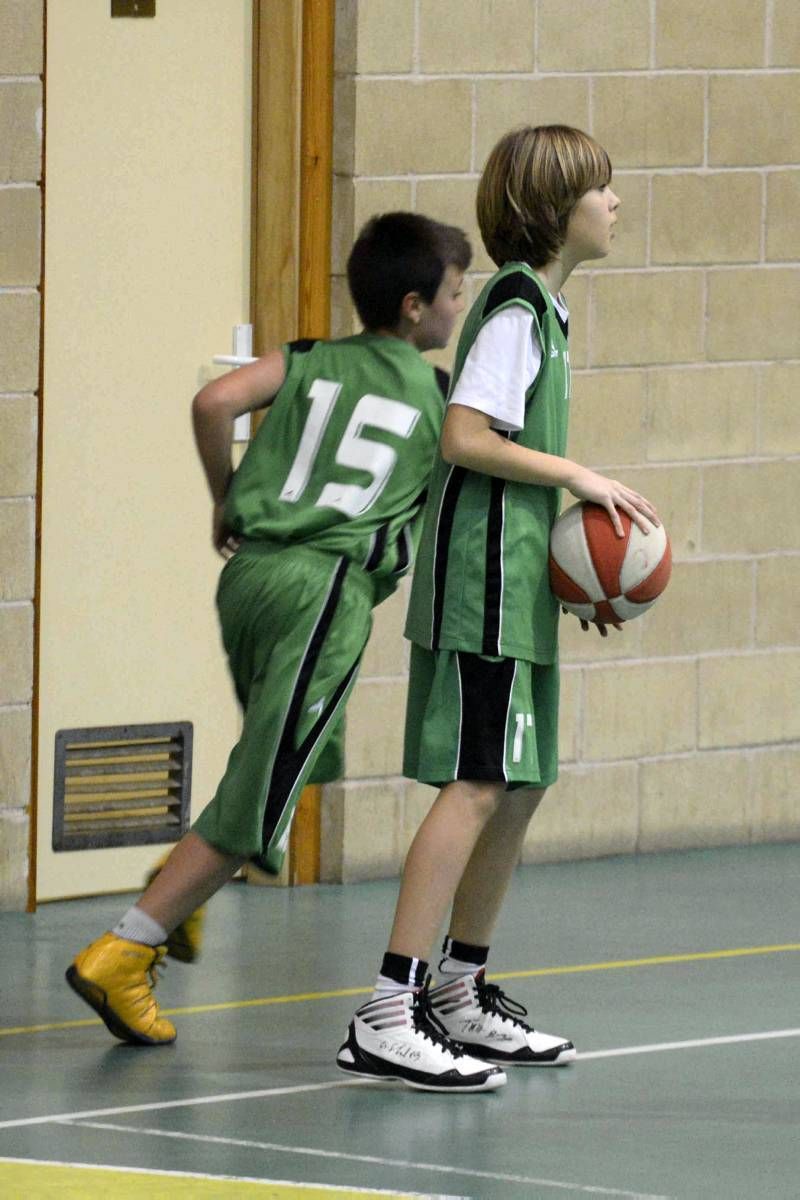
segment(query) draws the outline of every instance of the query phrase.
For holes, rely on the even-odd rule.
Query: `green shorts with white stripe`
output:
[[[544,788],[556,781],[558,770],[558,728],[559,668],[557,664],[541,665],[524,660],[490,657],[462,651],[432,651],[412,643],[405,734],[404,775],[438,787],[458,779],[503,782],[511,789],[526,786]]]

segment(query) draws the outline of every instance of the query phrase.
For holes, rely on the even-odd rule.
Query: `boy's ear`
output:
[[[402,299],[400,313],[402,317],[410,321],[415,325],[419,323],[422,313],[424,303],[419,292],[413,291],[406,294]]]

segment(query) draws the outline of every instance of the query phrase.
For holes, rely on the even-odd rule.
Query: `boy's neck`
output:
[[[557,297],[574,267],[567,266],[561,258],[556,258],[541,267],[533,268],[552,296]]]

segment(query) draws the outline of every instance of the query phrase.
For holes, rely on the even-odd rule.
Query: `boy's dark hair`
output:
[[[417,292],[427,305],[433,302],[448,265],[466,271],[473,253],[463,230],[442,224],[420,214],[405,212],[392,212],[371,218],[361,230],[348,259],[347,274],[351,296],[364,327],[369,330],[395,328],[400,320],[402,299],[410,292]]]
[[[498,266],[510,261],[525,261],[533,267],[542,267],[555,257],[565,241],[569,216],[582,195],[594,188],[610,183],[612,168],[607,152],[589,135],[570,126],[552,125],[535,127],[526,126],[509,132],[495,145],[488,158],[478,187],[477,214],[481,234],[488,253]]]

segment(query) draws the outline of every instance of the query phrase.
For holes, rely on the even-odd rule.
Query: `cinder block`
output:
[[[0,189],[0,285],[17,286],[24,285],[35,286],[39,284],[41,229],[41,206],[39,188],[33,187]]]
[[[792,748],[756,752],[752,758],[752,785],[748,803],[749,824],[751,842],[800,841],[800,805],[798,801],[798,781],[800,777],[800,750]]]
[[[37,457],[37,402],[34,396],[12,396],[7,398],[0,397],[0,497],[32,496],[36,489]],[[0,392],[7,385],[0,375]]]
[[[653,177],[652,242],[652,263],[659,264],[757,262],[760,258],[762,207],[762,181],[757,173],[726,173],[704,175],[693,173]]]
[[[618,223],[614,230],[614,238],[610,254],[604,259],[593,260],[586,265],[593,270],[601,270],[605,268],[642,267],[647,265],[647,245],[649,218],[649,195],[650,179],[647,175],[635,173],[613,175],[612,189],[619,196],[621,203],[618,212]]]
[[[354,184],[354,216],[353,241],[367,221],[373,216],[394,211],[408,211],[412,210],[411,183],[407,181],[387,180],[355,179]],[[447,220],[434,211],[429,212],[417,202],[417,209],[438,220]]]
[[[38,386],[39,358],[39,322],[40,300],[38,293],[12,292],[0,295],[0,392],[34,392]]]
[[[357,69],[359,0],[336,0],[334,30],[334,70],[337,75],[353,75]]]
[[[623,853],[632,853],[636,848],[638,822],[637,763],[626,763],[586,768],[578,767],[561,771],[557,783],[548,790],[530,824],[523,846],[521,860],[524,864],[592,858]]]
[[[570,277],[565,286],[563,294],[569,310],[569,345],[570,363],[573,371],[586,367],[588,359],[589,305],[592,285],[589,276],[579,273]]]
[[[356,126],[358,134],[355,150],[355,174],[362,175],[457,172],[470,170],[472,113],[471,83],[461,80],[439,80],[419,82],[383,80],[357,80],[356,85]],[[445,112],[448,120],[440,119]]]
[[[0,811],[0,910],[23,912],[27,905],[29,822],[28,813],[17,810]]]
[[[694,556],[701,547],[700,538],[700,514],[701,472],[699,468],[689,467],[656,468],[636,470],[627,467],[615,473],[616,477],[649,500],[654,506],[669,535],[674,559],[685,559]]]
[[[349,779],[392,776],[401,774],[406,691],[406,681],[388,682],[372,682],[364,680],[357,683],[348,705],[348,715],[346,739],[346,772]]]
[[[800,739],[800,705],[796,702],[800,689],[800,651],[784,650],[777,652],[704,659],[699,661],[699,744],[701,748],[727,747],[786,742]]]
[[[0,604],[0,661],[2,668],[0,675],[0,705],[29,704],[32,693],[33,609],[31,603],[17,603],[9,605]]]
[[[710,466],[703,469],[703,510],[702,547],[705,554],[726,553],[762,554],[774,550],[797,550],[797,533],[792,520],[787,519],[787,502],[800,493],[800,460],[790,461]]]
[[[402,822],[400,832],[400,845],[401,865],[419,828],[437,797],[438,793],[435,788],[418,782],[407,781],[405,785]]]
[[[346,264],[355,237],[354,220],[354,188],[353,179],[347,175],[333,175],[331,241],[331,273],[336,276],[345,276]]]
[[[460,228],[466,232],[473,250],[472,271],[493,272],[496,268],[483,246],[475,212],[478,177],[460,177],[450,179],[420,180],[416,188],[416,210],[435,219]]]
[[[538,39],[538,69],[544,71],[607,71],[619,69],[631,70],[648,67],[650,48],[650,8],[648,0],[570,0],[569,5],[557,0],[539,0]]]
[[[621,371],[605,370],[573,375],[568,452],[569,457],[581,464],[595,468],[623,464],[638,464],[644,461],[646,445],[647,375],[642,371]]]
[[[800,328],[795,318],[800,305],[800,268],[770,269],[742,268],[708,272],[708,314],[707,357],[711,360],[768,360],[800,357]]]
[[[0,709],[0,808],[26,808],[30,802],[31,736],[31,708],[25,707]]]
[[[419,0],[420,30],[420,66],[423,73],[450,73],[456,70],[467,73],[530,71],[534,70],[534,7],[529,0],[504,0],[499,11],[495,0],[473,0],[454,9],[451,0]]]
[[[35,514],[33,501],[26,499],[13,500],[0,500],[0,601],[31,600],[33,596],[34,582],[34,532]]]
[[[559,761],[563,763],[575,761],[579,755],[580,734],[582,721],[582,672],[574,668],[561,669],[560,676],[559,730]]]
[[[359,74],[411,72],[413,65],[415,0],[372,0],[358,5],[357,57],[357,70]]]
[[[763,454],[795,455],[800,445],[800,405],[796,402],[800,391],[800,364],[779,363],[766,366],[762,375],[759,421],[759,452]]]
[[[587,671],[583,759],[596,761],[675,753],[695,748],[695,738],[697,689],[694,663],[661,661],[655,663],[606,665]]]
[[[477,108],[476,143],[476,158],[474,169],[481,170],[491,150],[501,136],[516,126],[527,123],[534,125],[562,123],[589,130],[589,84],[587,79],[575,78],[544,77],[533,80],[479,80],[475,85]]]
[[[709,164],[730,166],[794,163],[800,161],[800,125],[796,119],[800,98],[800,73],[772,74],[760,72],[752,74],[711,75],[709,87]]]
[[[797,219],[797,215],[800,210],[800,171],[795,169],[770,173],[767,178],[766,258],[770,261],[786,261],[800,258],[800,223]]]
[[[772,0],[772,30],[770,64],[775,66],[796,67],[800,59],[800,8],[794,0]]]
[[[400,781],[382,781],[379,785],[348,782],[326,787],[323,799],[321,853],[321,881],[347,883],[370,879],[390,878],[397,875],[400,863],[398,834],[403,786]]]
[[[637,849],[644,852],[746,843],[749,839],[748,801],[749,793],[749,773],[746,762],[740,754],[714,754],[643,763],[640,769],[640,834]]]
[[[732,649],[745,649],[752,645],[754,590],[753,586],[754,568],[751,562],[724,560],[676,563],[667,589],[654,606],[635,623],[642,626],[642,653],[646,656],[672,656]]]
[[[757,562],[756,613],[756,644],[760,647],[800,645],[800,624],[798,609],[798,597],[800,593],[800,555],[792,555],[764,558]]]
[[[656,7],[655,61],[657,67],[714,68],[763,67],[765,27],[763,7],[748,0],[712,0],[700,7],[691,0],[669,0],[669,4]]]
[[[592,330],[590,360],[592,366],[621,366],[694,361],[702,358],[703,326],[703,280],[701,271],[677,270],[673,272],[645,273],[601,273],[593,279],[592,302]]]
[[[41,137],[38,124],[42,102],[42,88],[39,82],[9,82],[0,84],[0,182],[37,182],[41,176]]]
[[[407,588],[402,583],[397,591],[374,611],[372,632],[363,659],[360,675],[363,680],[372,677],[406,676],[406,648],[403,635],[408,598]]]
[[[0,0],[0,76],[27,75],[42,74],[43,66],[44,33],[43,22],[43,0]]]
[[[647,459],[652,462],[747,456],[756,450],[757,371],[751,367],[719,367],[721,368],[660,369],[650,374]]]
[[[350,177],[354,171],[356,134],[356,82],[352,75],[334,77],[333,114],[332,163],[334,173]]]
[[[702,164],[704,151],[704,80],[700,75],[626,76],[601,76],[595,79],[593,128],[595,135],[608,151],[615,167],[693,166]]]
[[[346,278],[342,276],[331,276],[331,312],[330,325],[332,338],[347,337],[361,329],[361,324],[351,300]]]

